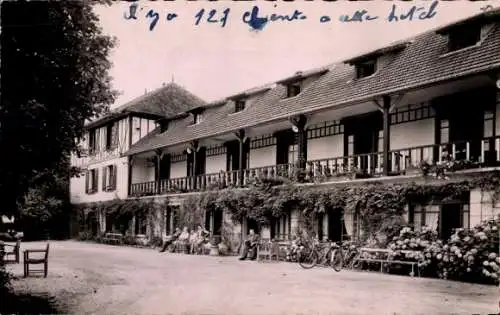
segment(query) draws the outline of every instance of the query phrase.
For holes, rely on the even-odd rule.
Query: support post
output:
[[[193,189],[196,189],[197,187],[197,176],[196,172],[197,168],[197,153],[199,149],[198,142],[199,141],[194,141],[192,142],[191,143],[191,147],[193,158],[192,171],[191,171],[193,179]]]
[[[295,126],[296,130],[293,130],[297,133],[298,139],[298,154],[297,167],[302,171],[306,169],[307,157],[307,130],[306,126],[307,120],[307,116],[301,115],[292,119],[292,124]],[[298,179],[301,180],[301,178]]]
[[[160,177],[161,171],[161,162],[163,155],[163,153],[161,149],[157,149],[159,150],[155,150],[156,158],[156,194],[159,195],[161,194],[161,175]]]
[[[132,195],[131,194],[132,176],[132,169],[134,161],[134,157],[133,156],[129,156],[128,159],[128,176],[127,180],[128,184],[128,196]]]
[[[389,95],[384,95],[383,98],[382,110],[383,116],[383,175],[388,177],[390,170],[389,160],[390,142],[390,123],[389,118],[391,103],[391,99]]]
[[[243,186],[244,182],[243,178],[245,166],[244,163],[244,154],[245,154],[244,150],[244,146],[247,139],[245,136],[245,132],[244,130],[240,130],[235,134],[238,140],[239,147],[239,151],[238,172],[238,186]]]

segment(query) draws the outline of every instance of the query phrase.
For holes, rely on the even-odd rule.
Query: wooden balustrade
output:
[[[389,151],[389,173],[395,175],[407,173],[411,169],[419,168],[423,161],[430,164],[448,161],[468,161],[472,167],[500,166],[500,137],[470,141],[464,141],[442,144],[404,148]],[[161,180],[159,184],[161,194],[170,193],[178,193],[216,189],[222,189],[230,187],[238,187],[240,182],[240,176],[243,175],[243,186],[247,186],[256,178],[264,178],[269,179],[282,177],[293,178],[297,169],[294,164],[273,165],[246,169],[241,172],[237,170],[195,176]],[[382,152],[373,153],[314,160],[306,162],[305,174],[308,181],[352,174],[359,174],[369,176],[376,176],[383,173]],[[157,193],[157,182],[151,181],[149,182],[131,184],[130,195],[153,195]]]

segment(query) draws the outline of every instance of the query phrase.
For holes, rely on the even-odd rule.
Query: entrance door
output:
[[[380,132],[382,128],[383,119],[381,111],[378,111],[358,116],[350,117],[343,120],[345,130],[344,137],[344,156],[349,156],[375,153],[379,151],[378,147]],[[372,171],[377,163],[377,155],[371,156],[363,156],[359,159],[356,157],[348,160],[347,163],[352,164],[364,172],[368,171],[368,165]],[[371,158],[370,162],[367,161]]]
[[[452,234],[454,229],[461,228],[462,224],[461,204],[444,204],[441,206],[440,227],[440,235],[443,240],[448,240]]]
[[[340,210],[335,210],[331,209],[333,210],[328,211],[328,239],[331,241],[338,242],[342,240],[343,228],[343,224]]]
[[[494,135],[493,119],[494,97],[490,97],[493,94],[482,91],[471,91],[441,98],[435,101],[435,105],[437,117],[436,120],[437,126],[436,143],[443,144],[448,154],[453,155],[453,144],[455,144],[455,156],[451,157],[457,160],[465,160],[467,157],[467,142],[469,147],[469,159],[478,161],[481,155],[481,140],[485,137]]]

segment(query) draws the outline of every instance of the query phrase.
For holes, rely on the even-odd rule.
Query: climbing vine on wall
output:
[[[385,184],[378,183],[320,188],[293,185],[287,182],[258,180],[247,189],[230,189],[204,193],[189,198],[193,208],[214,209],[228,212],[234,221],[240,222],[245,217],[253,219],[262,224],[268,224],[271,218],[277,218],[293,209],[298,209],[302,221],[310,228],[316,214],[324,213],[328,210],[350,212],[357,212],[367,235],[371,235],[393,229],[394,222],[402,222],[405,207],[408,203],[423,204],[461,198],[472,189],[476,188],[492,194],[492,203],[499,199],[494,197],[500,195],[500,172],[493,172],[458,182],[442,181],[436,181],[422,184],[412,183]]]

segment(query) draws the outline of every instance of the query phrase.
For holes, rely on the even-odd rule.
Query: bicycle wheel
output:
[[[318,255],[316,251],[312,249],[304,249],[299,253],[298,254],[298,261],[300,266],[305,269],[310,269],[317,265]]]
[[[333,255],[332,262],[332,266],[334,270],[338,272],[342,270],[343,264],[344,262],[342,250],[343,249],[339,248],[335,250],[334,250],[332,254]]]

